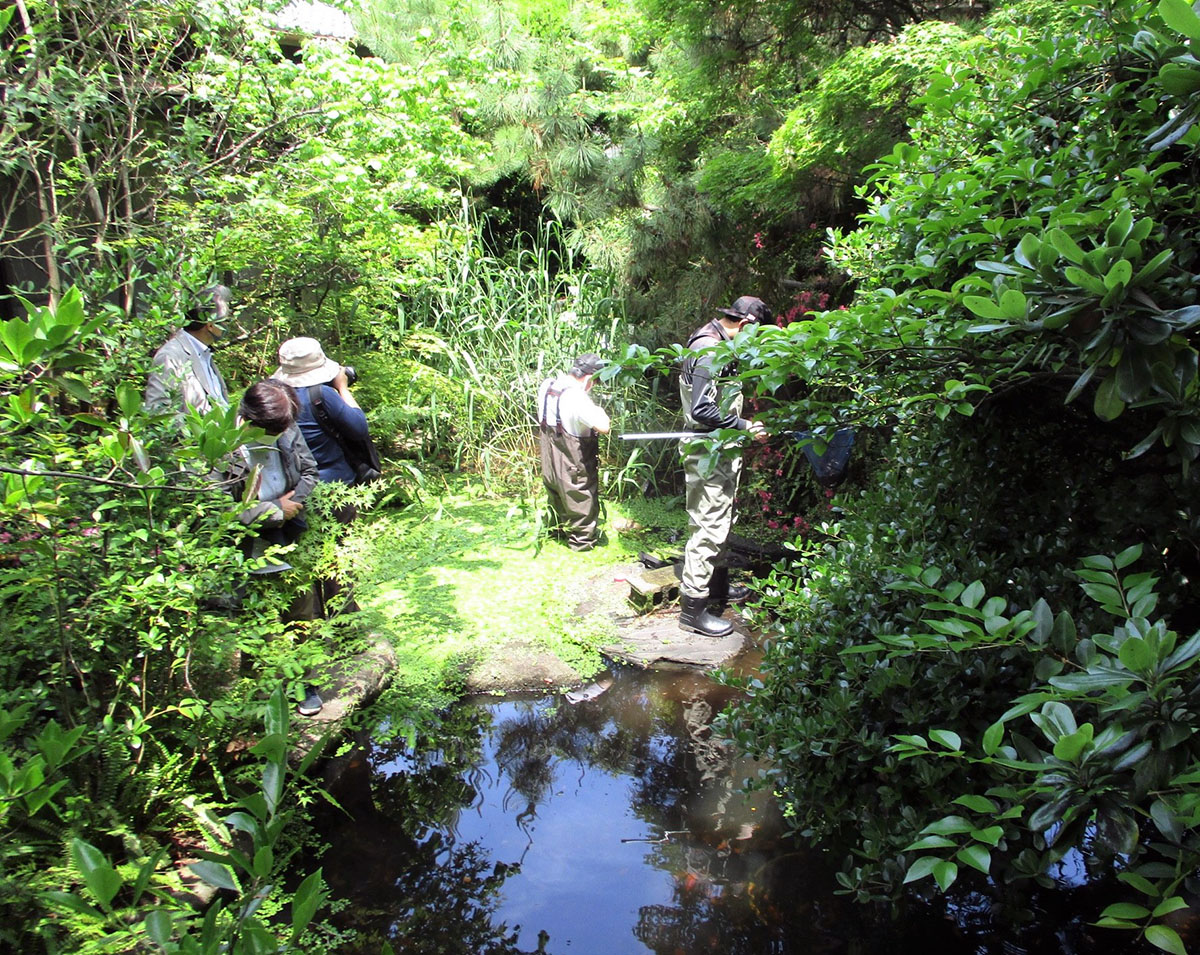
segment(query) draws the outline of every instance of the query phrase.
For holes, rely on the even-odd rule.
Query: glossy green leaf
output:
[[[1135,637],[1130,637],[1123,642],[1119,651],[1119,658],[1122,664],[1133,672],[1144,674],[1150,672],[1157,662],[1157,655],[1145,640]]]
[[[952,840],[940,835],[928,835],[919,839],[905,847],[904,851],[907,852],[923,850],[955,847],[958,844]]]
[[[955,863],[945,860],[938,862],[933,868],[932,872],[935,880],[942,892],[946,892],[954,883],[957,879],[958,873],[958,867]]]
[[[1069,763],[1074,762],[1079,759],[1084,750],[1091,741],[1092,732],[1090,724],[1085,724],[1079,731],[1061,737],[1053,743],[1053,753],[1056,758]]]
[[[1110,904],[1101,913],[1101,917],[1117,918],[1135,920],[1145,918],[1150,915],[1150,910],[1138,904],[1125,902]]]
[[[986,875],[990,871],[991,855],[988,849],[982,845],[976,844],[971,844],[960,849],[955,856],[958,860]]]
[[[964,305],[977,316],[986,319],[1002,319],[1006,317],[1001,308],[991,299],[975,295],[966,295],[963,300]]]
[[[1125,409],[1125,402],[1121,400],[1118,392],[1116,375],[1109,375],[1101,383],[1097,389],[1093,404],[1093,410],[1098,417],[1105,421],[1112,421],[1121,415]]]
[[[1048,681],[1052,686],[1073,691],[1086,691],[1119,686],[1131,683],[1135,678],[1134,674],[1124,670],[1096,665],[1089,668],[1087,672],[1069,674],[1053,677]]]
[[[1186,0],[1160,0],[1157,8],[1160,15],[1168,26],[1191,39],[1200,41],[1200,18]]]
[[[1133,275],[1133,265],[1126,259],[1118,259],[1103,278],[1104,286],[1111,291],[1119,285],[1124,286],[1128,285]]]
[[[87,887],[102,908],[108,909],[112,900],[123,884],[123,880],[120,875],[97,848],[77,837],[71,840],[71,856],[73,864],[83,877]]]
[[[950,835],[969,832],[974,828],[970,822],[961,816],[951,815],[936,821],[923,828],[922,833],[927,833],[939,835]]]
[[[300,936],[310,923],[316,912],[329,896],[323,880],[323,869],[318,869],[303,880],[297,888],[292,900],[292,929],[291,938],[292,944],[296,944]]]
[[[1046,234],[1046,238],[1058,253],[1068,260],[1076,265],[1081,265],[1084,261],[1084,253],[1071,237],[1061,229],[1051,229]]]
[[[1162,273],[1173,259],[1175,254],[1173,249],[1165,249],[1154,256],[1151,260],[1141,267],[1133,278],[1131,284],[1140,285],[1156,278]]]
[[[971,836],[975,841],[984,843],[993,847],[998,846],[1000,841],[1004,835],[1004,831],[1003,827],[997,825],[971,831]]]
[[[229,867],[205,860],[191,862],[188,866],[196,876],[206,883],[217,888],[237,892],[238,888],[237,884]]]
[[[261,879],[269,878],[272,872],[274,865],[274,855],[270,845],[262,845],[256,851],[253,858],[252,871],[254,875]]]
[[[972,609],[978,607],[980,603],[987,594],[981,582],[977,580],[971,583],[963,592],[959,600],[964,606]]]
[[[1130,236],[1133,230],[1133,216],[1131,210],[1125,209],[1111,223],[1105,233],[1105,244],[1111,247],[1122,246]]]
[[[977,795],[962,795],[953,800],[954,804],[963,806],[979,813],[995,813],[998,809],[996,802],[988,797]]]
[[[173,919],[169,912],[162,908],[154,908],[146,916],[144,921],[148,937],[162,949],[166,950],[171,940],[174,929]]]
[[[1097,297],[1103,297],[1109,290],[1102,279],[1077,266],[1067,266],[1064,270],[1065,277],[1076,286]]]
[[[1123,549],[1113,560],[1113,564],[1116,569],[1123,569],[1130,566],[1134,563],[1141,557],[1143,550],[1143,545],[1139,543]]]
[[[1003,318],[1013,320],[1020,320],[1026,317],[1028,305],[1025,294],[1019,290],[1009,289],[1002,293],[999,306]]]
[[[1187,955],[1186,948],[1176,930],[1166,925],[1160,924],[1154,924],[1146,928],[1145,935],[1146,941],[1163,951],[1176,955]]]
[[[1182,841],[1185,829],[1184,821],[1180,819],[1164,800],[1157,798],[1150,807],[1150,816],[1161,835],[1173,843],[1178,844]]]
[[[1151,913],[1151,917],[1158,918],[1173,912],[1189,908],[1188,902],[1184,899],[1178,896],[1173,896],[1164,900],[1155,907]]]
[[[1179,64],[1168,63],[1161,68],[1158,75],[1159,81],[1165,91],[1175,96],[1188,96],[1200,90],[1200,69]]]
[[[1130,870],[1126,870],[1118,873],[1117,877],[1120,881],[1129,885],[1143,894],[1153,897],[1157,897],[1161,894],[1159,889],[1144,876],[1139,873]]]
[[[1035,236],[1027,233],[1019,242],[1013,256],[1019,264],[1030,269],[1036,269],[1038,265],[1038,254],[1041,247],[1041,241]]]
[[[926,856],[918,859],[910,866],[905,875],[904,884],[919,880],[932,874],[935,866],[943,861],[936,856]]]
[[[928,732],[929,739],[949,750],[956,751],[962,750],[961,739],[958,734],[951,731],[938,729],[933,729]]]

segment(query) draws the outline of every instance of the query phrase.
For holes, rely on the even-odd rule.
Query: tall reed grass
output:
[[[540,381],[569,367],[577,355],[590,351],[616,360],[625,354],[631,332],[613,276],[586,263],[567,246],[556,222],[545,222],[520,250],[502,258],[485,250],[478,227],[465,213],[459,221],[447,225],[434,249],[405,279],[410,293],[387,336],[397,343],[397,351],[437,372],[446,388],[422,391],[431,406],[440,401],[450,408],[425,407],[431,440],[457,468],[479,471],[493,484],[528,493],[539,487],[535,398]],[[598,384],[593,394],[612,416],[614,431],[635,430],[662,422],[664,414],[644,382]],[[646,452],[613,437],[602,443],[603,467],[610,496],[643,492],[655,469]]]

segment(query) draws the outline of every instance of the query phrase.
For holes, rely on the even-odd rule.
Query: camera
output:
[[[348,385],[353,386],[359,378],[355,367],[347,365],[342,367]]]

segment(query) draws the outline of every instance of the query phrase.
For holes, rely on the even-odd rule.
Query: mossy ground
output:
[[[467,688],[502,691],[563,686],[585,680],[604,665],[597,648],[615,635],[611,618],[599,613],[578,615],[589,583],[610,568],[636,559],[638,552],[680,550],[686,516],[680,502],[645,499],[605,503],[604,542],[589,552],[575,552],[545,535],[540,502],[500,497],[477,484],[465,484],[437,498],[427,497],[400,510],[375,511],[361,517],[343,546],[343,559],[348,559],[358,578],[355,594],[362,609],[358,626],[392,640],[398,660],[391,690],[380,703],[399,723],[416,726]]]

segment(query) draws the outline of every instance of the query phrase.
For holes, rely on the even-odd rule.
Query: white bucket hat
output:
[[[300,337],[287,340],[280,345],[278,352],[279,367],[271,377],[297,388],[327,383],[333,380],[342,369],[340,364],[326,357],[318,341],[308,337]]]

